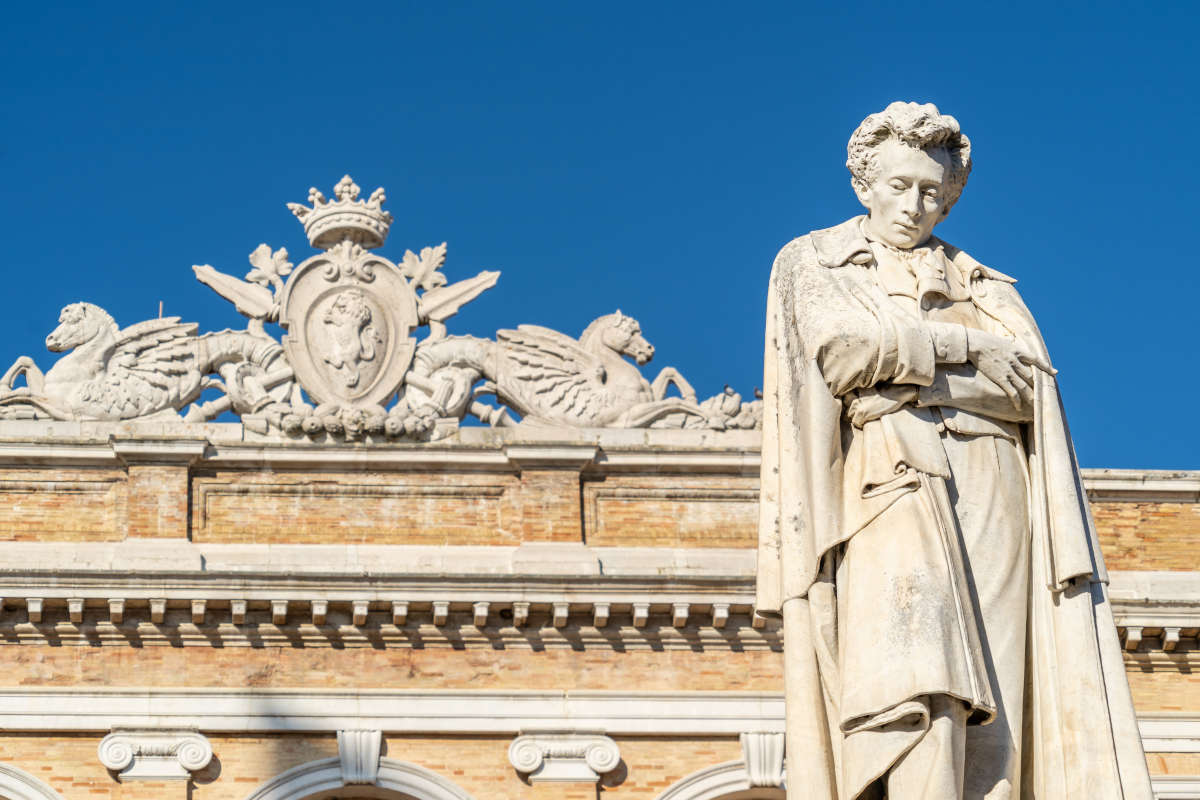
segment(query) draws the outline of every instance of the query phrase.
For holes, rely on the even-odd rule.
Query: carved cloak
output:
[[[834,274],[843,269],[858,269],[869,249],[857,219],[798,238],[783,248],[774,264],[769,289],[765,345],[763,430],[757,598],[758,611],[785,617],[789,792],[814,800],[837,800],[836,778],[841,735],[837,722],[828,716],[821,683],[836,666],[826,658],[818,665],[816,641],[828,637],[828,620],[818,611],[830,601],[817,595],[836,589],[829,580],[818,580],[826,554],[855,532],[843,517],[843,492],[858,489],[846,486],[841,403],[828,386],[811,345],[803,341],[799,314],[826,313],[852,339],[855,325],[886,327],[887,312]],[[1035,369],[1034,423],[1022,426],[1028,460],[1032,538],[1022,783],[1025,800],[1087,797],[1096,800],[1153,800],[1150,783],[1106,588],[1107,578],[1055,379]],[[1047,356],[1039,330],[1008,277],[980,265],[964,253],[945,244],[947,255],[972,278],[975,305]],[[897,343],[903,357],[918,362],[932,358],[920,342]],[[916,363],[915,374],[929,373],[931,365]],[[838,348],[838,336],[822,346]],[[838,309],[854,309],[843,319]]]

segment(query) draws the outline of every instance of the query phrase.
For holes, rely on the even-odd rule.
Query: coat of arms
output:
[[[449,435],[468,414],[490,425],[528,424],[541,426],[735,428],[758,426],[760,404],[729,390],[701,402],[683,376],[669,366],[650,382],[628,359],[644,365],[654,354],[635,319],[618,311],[595,320],[578,339],[535,325],[499,331],[495,340],[447,335],[445,321],[497,282],[500,272],[490,271],[450,284],[442,271],[447,245],[406,251],[398,264],[379,255],[393,220],[381,188],[362,201],[359,187],[346,175],[335,187],[332,200],[310,188],[309,205],[289,204],[318,253],[294,267],[286,251],[261,244],[248,256],[252,268],[242,279],[205,265],[193,267],[197,278],[229,301],[249,320],[245,330],[197,334],[197,326],[174,317],[149,320],[122,329],[105,310],[85,302],[64,307],[58,328],[46,338],[49,349],[66,354],[44,374],[29,357],[20,357],[0,379],[0,419],[171,420],[185,407],[184,422],[205,422],[232,411],[257,435],[344,440],[430,439]],[[278,324],[285,332],[277,340],[265,325]],[[205,390],[218,390],[218,398],[202,401]],[[498,407],[481,400],[488,395],[499,401]]]

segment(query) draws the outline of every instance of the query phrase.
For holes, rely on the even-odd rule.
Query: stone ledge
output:
[[[196,544],[184,538],[99,543],[81,542],[10,542],[0,549],[0,581],[19,576],[52,576],[80,578],[90,574],[109,576],[119,585],[123,576],[139,573],[202,573],[206,576],[223,575],[231,580],[268,581],[284,577],[373,578],[504,576],[526,579],[572,575],[582,578],[606,575],[610,582],[631,578],[754,578],[756,551],[746,548],[594,547],[576,543],[529,543],[518,546],[382,545]],[[572,556],[539,573],[535,566],[546,561],[549,554]]]
[[[610,735],[738,735],[746,732],[781,733],[785,729],[783,692],[633,692],[593,690],[364,690],[358,691],[237,689],[0,688],[0,727],[9,731],[108,731],[115,727],[157,726],[237,733],[284,731],[296,733],[362,729],[411,734],[440,733],[517,735],[521,730],[574,729],[604,730]],[[1200,712],[1144,712],[1137,716],[1146,752],[1200,753]]]
[[[1184,471],[1124,469],[1082,469],[1081,473],[1089,499],[1093,501],[1109,501],[1174,502],[1195,503],[1200,502],[1200,471]]]

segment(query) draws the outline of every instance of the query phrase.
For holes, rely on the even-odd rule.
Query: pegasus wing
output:
[[[118,333],[113,354],[126,353],[139,353],[162,344],[195,336],[198,329],[198,323],[181,323],[179,317],[168,317],[149,320],[129,326]]]
[[[197,370],[195,337],[198,329],[197,323],[181,323],[178,317],[145,320],[120,331],[107,368],[107,380],[130,408],[136,407],[139,416],[175,406],[190,400],[202,377]]]
[[[501,343],[507,380],[501,383],[507,394],[516,394],[518,410],[522,414],[563,421],[590,421],[603,407],[603,370],[598,358],[580,346],[576,340],[557,331],[533,325],[522,325],[515,329],[497,331],[497,340]]]

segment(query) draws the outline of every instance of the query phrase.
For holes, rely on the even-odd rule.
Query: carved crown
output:
[[[383,188],[377,188],[365,202],[359,199],[360,187],[354,183],[350,176],[346,175],[334,187],[335,200],[331,201],[315,188],[310,188],[308,198],[312,208],[296,203],[288,203],[288,207],[303,224],[310,243],[317,249],[328,249],[347,239],[368,249],[380,247],[384,243],[393,218],[390,213],[382,210],[381,206],[386,198]]]

